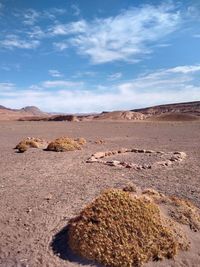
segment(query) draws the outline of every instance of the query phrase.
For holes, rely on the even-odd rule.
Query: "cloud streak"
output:
[[[49,36],[68,36],[69,42],[72,46],[74,46],[79,54],[89,57],[94,64],[98,64],[116,61],[128,61],[137,62],[146,54],[152,53],[153,45],[167,36],[177,30],[182,21],[181,14],[175,10],[172,6],[163,5],[159,6],[153,6],[148,5],[123,11],[118,15],[114,17],[102,18],[96,19],[90,22],[85,20],[81,20],[67,24],[57,24],[54,26],[49,28]]]
[[[21,49],[32,49],[36,48],[40,45],[40,41],[36,40],[28,40],[20,39],[20,37],[16,35],[7,35],[5,39],[4,40],[0,40],[0,47],[4,47],[3,48],[12,50],[16,48]]]

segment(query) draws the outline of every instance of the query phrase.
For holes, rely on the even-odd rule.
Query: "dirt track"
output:
[[[200,122],[186,122],[182,123],[168,122],[100,122],[85,122],[81,123],[59,122],[0,122],[0,196],[1,200],[0,213],[0,267],[23,266],[31,267],[44,266],[54,267],[69,266],[90,266],[88,263],[68,255],[65,250],[65,231],[60,233],[63,227],[67,225],[68,220],[78,214],[81,209],[104,189],[110,187],[120,187],[130,182],[130,181],[143,188],[152,187],[164,193],[190,199],[200,208],[200,163]],[[132,169],[120,169],[99,164],[84,163],[93,152],[117,149],[122,147],[127,148],[131,147],[167,151],[183,151],[187,153],[187,159],[179,164],[161,169],[144,170],[136,171]],[[28,136],[42,137],[49,140],[61,136],[84,137],[88,142],[83,150],[65,153],[49,152],[32,148],[23,154],[16,153],[12,148],[23,138]],[[193,261],[162,265],[163,266],[200,266],[200,261],[191,257]],[[106,140],[105,144],[99,145],[93,142],[98,139]],[[56,234],[56,239],[51,246],[52,241]],[[54,252],[60,253],[59,257]]]

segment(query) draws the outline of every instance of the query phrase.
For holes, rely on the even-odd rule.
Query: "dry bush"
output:
[[[125,266],[140,266],[149,260],[156,260],[164,258],[173,258],[177,251],[182,245],[177,241],[174,230],[169,225],[166,219],[162,216],[158,207],[155,203],[144,196],[137,197],[128,192],[117,189],[110,189],[103,193],[81,212],[80,216],[70,221],[68,227],[68,238],[70,248],[79,255],[91,260],[94,260],[108,266],[120,267]]]
[[[25,151],[29,149],[27,148],[39,148],[40,146],[39,139],[35,138],[27,138],[21,141],[16,145],[15,149],[18,149],[20,153],[21,152],[25,152]]]
[[[87,143],[85,138],[81,138],[83,137],[75,139],[75,141],[77,141],[79,145],[85,145]]]
[[[28,150],[29,146],[25,145],[27,144],[22,143],[19,147],[18,145],[18,151],[19,153],[23,153]]]
[[[79,143],[73,139],[66,137],[60,137],[49,143],[46,150],[51,151],[62,152],[69,151],[80,150],[81,148]]]

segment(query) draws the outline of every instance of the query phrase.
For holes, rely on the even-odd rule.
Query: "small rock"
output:
[[[106,152],[98,152],[94,154],[92,155],[97,159],[105,157]]]

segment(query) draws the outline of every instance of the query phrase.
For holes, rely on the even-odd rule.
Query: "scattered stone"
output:
[[[127,151],[128,150],[124,148],[120,148],[122,149],[118,150],[119,155],[121,153],[126,153]]]
[[[98,152],[92,155],[86,162],[89,163],[96,162],[111,166],[117,166],[122,167],[136,169],[134,170],[150,169],[153,167],[157,167],[161,166],[162,167],[170,166],[175,162],[179,162],[186,158],[186,153],[184,152],[166,152],[149,150],[141,149],[135,149],[137,148],[129,149],[123,148],[117,151],[114,151]],[[156,162],[152,164],[145,164],[141,165],[132,163],[128,163],[123,161],[119,161],[115,160],[109,161],[100,160],[100,159],[114,155],[118,154],[127,153],[131,153],[129,152],[136,153],[151,153],[165,155],[169,157],[169,159],[161,161]]]
[[[95,144],[105,144],[105,141],[101,139],[97,140],[96,139]]]
[[[136,193],[137,191],[137,187],[133,184],[131,183],[127,185],[128,186],[123,187],[123,191],[128,192],[132,192]]]
[[[97,159],[102,158],[104,158],[106,156],[106,152],[98,152],[92,155]]]
[[[106,165],[113,166],[119,166],[120,162],[121,161],[113,160],[112,161],[108,161],[107,160]]]

